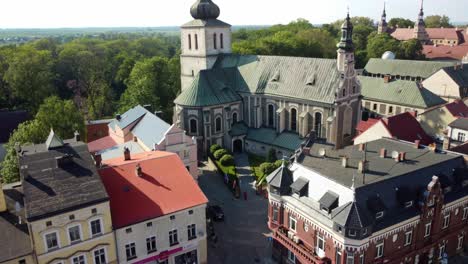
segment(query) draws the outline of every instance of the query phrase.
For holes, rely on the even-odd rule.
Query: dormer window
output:
[[[405,203],[405,208],[408,208],[412,206],[413,205],[413,201],[409,201]]]
[[[278,71],[276,71],[272,79],[271,78],[271,82],[279,82],[280,78],[280,72]]]
[[[382,210],[381,212],[377,212],[376,215],[376,219],[380,219],[383,218],[384,214],[384,213]]]
[[[348,232],[349,237],[356,237],[357,235],[357,234],[356,230],[350,229]]]
[[[309,77],[309,78],[306,83],[306,85],[311,86],[315,85],[316,83],[316,75],[314,74],[313,76]]]

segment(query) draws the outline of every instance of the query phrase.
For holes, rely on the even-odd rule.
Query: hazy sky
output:
[[[190,20],[189,8],[196,0],[8,0],[0,0],[0,28],[24,28],[69,27],[148,26],[178,26]],[[220,19],[234,25],[260,25],[286,23],[299,18],[305,18],[315,24],[327,23],[344,17],[349,4],[351,16],[367,16],[378,19],[382,11],[383,1],[377,0],[213,0],[221,7],[221,15]],[[468,21],[468,0],[425,0],[425,7],[426,15],[435,14],[446,14],[454,21]],[[419,0],[387,0],[387,13],[389,17],[403,17],[413,19],[417,16],[419,5]]]

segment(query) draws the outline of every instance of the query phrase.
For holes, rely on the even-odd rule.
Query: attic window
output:
[[[276,71],[272,79],[271,78],[271,82],[278,82],[280,79],[280,72],[278,71]]]
[[[384,212],[382,210],[381,212],[377,212],[376,215],[376,219],[379,219],[383,217],[384,216]]]
[[[311,86],[312,86],[316,84],[316,74],[315,74],[311,76],[310,76],[307,81],[306,84],[306,85]]]
[[[405,208],[408,208],[412,206],[413,205],[413,201],[409,201],[405,203]]]
[[[348,231],[348,235],[351,237],[356,237],[357,233],[356,234],[356,230],[349,229],[351,230]]]

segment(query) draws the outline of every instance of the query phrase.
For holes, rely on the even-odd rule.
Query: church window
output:
[[[274,106],[270,104],[269,106],[268,104],[268,125],[269,127],[273,127],[274,125]]]
[[[191,71],[192,77],[194,76],[194,70]]]
[[[220,45],[221,49],[224,49],[224,36],[222,32],[220,35]]]
[[[213,41],[214,49],[217,49],[217,35],[215,32],[213,35]]]
[[[232,123],[234,124],[238,122],[238,115],[235,111],[232,116]]]
[[[356,86],[353,86],[353,94],[357,93],[356,92]]]
[[[352,134],[352,128],[353,130],[352,124],[353,114],[353,110],[351,107],[347,107],[345,110],[344,115],[343,130],[343,134],[346,136],[348,136]]]
[[[195,34],[195,49],[198,50],[198,36],[199,35]]]
[[[195,119],[190,119],[189,124],[190,122],[190,133],[193,134],[197,134],[198,131],[197,126],[197,120]]]
[[[215,121],[215,130],[216,132],[220,132],[222,128],[221,129],[222,123],[221,117],[217,117]]]
[[[293,108],[291,110],[291,131],[297,131],[297,110]]]
[[[315,117],[314,130],[316,133],[317,137],[321,138],[322,121],[322,114],[318,112],[316,114],[315,112]]]
[[[192,48],[192,41],[191,34],[189,34],[188,37],[188,45],[190,51]]]
[[[342,91],[342,96],[345,97],[346,95],[346,91],[345,87]]]

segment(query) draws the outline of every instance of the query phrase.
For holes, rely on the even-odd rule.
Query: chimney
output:
[[[93,158],[94,156],[95,166],[97,167],[101,167],[102,163],[102,155],[100,154],[94,154]]]
[[[445,136],[443,142],[443,150],[449,150],[451,147],[451,138],[447,136]]]
[[[342,167],[347,168],[348,166],[348,157],[347,156],[343,156],[342,159]]]
[[[119,121],[121,120],[121,115],[119,114],[117,114],[115,118],[118,122]]]
[[[384,148],[383,147],[380,151],[380,158],[386,158],[387,154],[387,150]]]
[[[129,148],[125,147],[124,148],[124,160],[126,161],[131,160],[131,154]]]
[[[365,173],[367,171],[368,161],[359,161],[358,167],[358,171],[361,173]]]
[[[399,160],[402,162],[406,161],[406,152],[400,152],[399,155]]]
[[[365,147],[365,143],[361,143],[360,145],[359,143],[359,151],[361,151],[361,152],[365,150],[366,146]]]
[[[401,155],[397,151],[393,151],[395,152],[392,152],[392,155],[394,159],[394,161],[398,163],[399,162],[400,162]]]
[[[141,177],[142,177],[143,173],[142,175],[142,169],[140,165],[141,164],[137,164],[135,169],[136,175],[136,176]]]
[[[391,79],[392,78],[388,75],[385,75],[384,78],[384,83],[389,83]]]
[[[0,182],[0,213],[3,212],[7,211],[6,201],[4,195],[2,185]]]
[[[74,134],[74,138],[75,142],[77,142],[81,141],[81,137],[79,132],[77,131],[75,131]]]
[[[134,142],[137,142],[138,140],[136,136],[134,136],[133,139]]]
[[[421,144],[421,141],[419,140],[415,140],[414,144],[414,148],[419,149]]]

